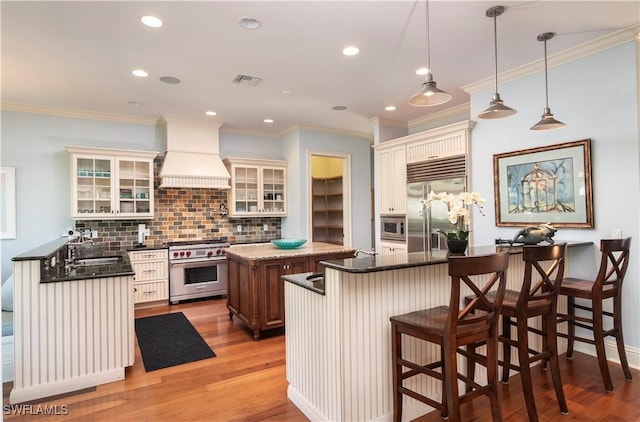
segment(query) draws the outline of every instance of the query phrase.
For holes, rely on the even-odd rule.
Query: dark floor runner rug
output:
[[[135,319],[135,329],[146,372],[204,359],[215,357],[215,354],[182,312]]]

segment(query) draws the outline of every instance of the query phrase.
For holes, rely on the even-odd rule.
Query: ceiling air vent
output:
[[[255,86],[259,84],[261,82],[262,78],[247,75],[237,74],[233,82],[236,84],[245,84],[251,86]]]

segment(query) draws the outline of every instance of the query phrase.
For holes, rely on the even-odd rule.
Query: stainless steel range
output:
[[[175,304],[182,300],[215,296],[227,294],[228,289],[227,258],[224,250],[230,246],[228,242],[214,241],[201,241],[168,242],[170,271],[169,277],[170,291],[170,303]]]

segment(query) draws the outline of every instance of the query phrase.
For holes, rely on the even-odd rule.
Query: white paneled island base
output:
[[[329,262],[325,270],[324,295],[292,281],[293,276],[285,278],[286,338],[286,375],[289,383],[288,396],[309,419],[321,421],[381,421],[392,420],[392,377],[390,316],[449,303],[450,289],[446,256],[442,251],[431,254],[388,255]],[[415,361],[431,362],[439,355],[439,350],[436,346],[413,339],[403,338],[403,351]],[[507,288],[518,289],[522,282],[524,267],[520,250],[512,247],[507,276]],[[441,387],[440,382],[414,377],[412,387],[425,395],[440,399]],[[403,420],[410,420],[430,412],[432,408],[405,396]],[[470,254],[481,255],[495,251],[494,247],[471,249]],[[540,347],[536,336],[529,339],[533,348]],[[485,374],[477,370],[476,379],[483,381]],[[560,351],[564,352],[566,344],[560,343]],[[569,246],[590,245],[586,242]]]

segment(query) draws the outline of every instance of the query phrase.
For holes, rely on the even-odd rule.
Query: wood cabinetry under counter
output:
[[[227,302],[230,318],[236,317],[253,330],[254,339],[259,340],[262,331],[283,327],[285,311],[284,306],[284,281],[280,278],[284,275],[308,272],[322,272],[322,267],[319,262],[352,257],[356,249],[320,242],[313,242],[296,249],[279,249],[270,244],[233,246],[227,250],[229,278],[229,285]]]

